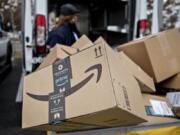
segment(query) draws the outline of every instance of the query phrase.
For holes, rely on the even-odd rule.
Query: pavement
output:
[[[24,130],[21,128],[22,104],[23,103],[16,103],[15,101],[18,88],[21,75],[22,71],[22,58],[18,57],[14,57],[13,62],[13,67],[11,70],[9,69],[1,75],[0,76],[0,119],[0,135],[46,135],[46,132],[38,131],[26,130],[28,129]]]

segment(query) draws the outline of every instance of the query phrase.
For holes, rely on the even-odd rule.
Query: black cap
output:
[[[61,15],[62,15],[66,16],[73,15],[80,12],[77,8],[78,7],[73,6],[75,5],[69,4],[64,4],[63,6],[62,4],[60,11]]]

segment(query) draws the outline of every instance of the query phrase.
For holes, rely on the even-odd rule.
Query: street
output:
[[[0,135],[45,135],[45,133],[37,131],[26,130],[22,130],[21,125],[21,117],[22,113],[21,112],[22,108],[22,104],[20,103],[16,103],[15,101],[18,88],[22,70],[22,58],[19,57],[21,56],[17,54],[17,51],[18,49],[20,54],[20,50],[23,51],[20,48],[20,43],[19,45],[15,44],[13,50],[14,51],[13,56],[13,67],[11,71],[10,70],[6,71],[3,75],[0,76],[1,81],[0,82],[0,93],[1,91],[0,98]]]

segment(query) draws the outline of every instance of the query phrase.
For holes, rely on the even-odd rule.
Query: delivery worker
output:
[[[50,32],[46,43],[49,48],[51,48],[58,43],[61,44],[65,45],[70,46],[77,40],[79,39],[80,35],[80,34],[77,28],[75,23],[76,23],[78,18],[77,17],[77,13],[78,15],[79,11],[74,5],[70,4],[65,4],[61,6],[60,12],[59,21],[56,28],[55,28]]]

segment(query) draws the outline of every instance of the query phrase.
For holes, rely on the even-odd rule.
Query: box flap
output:
[[[89,47],[93,45],[92,41],[85,35],[81,36],[79,40],[76,41],[72,46],[72,47],[77,49],[82,50]]]
[[[140,87],[142,92],[149,93],[155,92],[155,86],[152,78],[146,73],[137,65],[124,53],[123,52],[120,52],[116,54],[119,56],[119,61],[122,65],[123,66],[125,67],[123,68],[127,68],[130,73],[136,78],[139,83]]]
[[[147,52],[144,42],[139,42],[134,44],[133,45],[133,41],[129,43],[132,43],[132,44],[127,44],[123,45],[125,44],[119,46],[118,49],[119,53],[121,51],[123,52],[132,60],[145,71],[148,75],[154,79],[155,79],[155,77],[152,67],[150,60],[149,55]]]
[[[101,36],[97,38],[94,42],[94,44],[96,44],[101,43],[106,41],[102,38],[104,37],[102,37]]]

